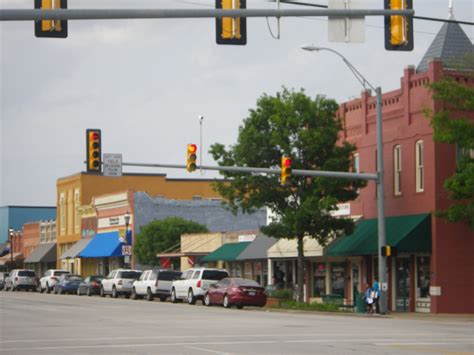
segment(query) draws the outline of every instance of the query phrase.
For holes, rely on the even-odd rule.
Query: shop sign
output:
[[[342,204],[337,204],[337,210],[333,211],[331,211],[331,215],[334,217],[341,216],[349,216],[350,214],[350,203],[344,203]]]
[[[122,255],[127,256],[131,256],[132,254],[132,246],[130,245],[123,245],[122,248]]]
[[[238,242],[251,242],[255,240],[256,236],[257,235],[239,235],[238,238]]]

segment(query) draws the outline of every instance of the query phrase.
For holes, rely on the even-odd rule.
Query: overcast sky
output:
[[[274,94],[284,86],[297,89],[304,88],[309,95],[323,94],[342,102],[360,95],[361,87],[343,63],[328,52],[312,53],[299,49],[304,44],[327,46],[340,51],[375,85],[380,85],[384,91],[398,89],[405,65],[417,65],[443,23],[415,21],[415,49],[411,52],[388,52],[383,47],[383,18],[367,18],[366,43],[360,44],[328,43],[327,38],[327,20],[322,18],[285,18],[281,20],[281,40],[271,38],[265,19],[252,17],[247,23],[248,44],[244,46],[219,46],[215,44],[215,21],[211,19],[157,20],[69,21],[69,37],[65,39],[35,39],[32,22],[0,22],[0,205],[55,205],[57,179],[85,170],[85,129],[102,128],[103,153],[123,153],[123,161],[134,162],[185,164],[186,143],[199,143],[199,115],[204,115],[203,136],[205,152],[213,142],[235,144],[239,126],[262,93]],[[215,0],[69,0],[69,8],[213,8]],[[417,15],[448,18],[448,0],[414,0]],[[454,0],[454,13],[457,20],[473,21],[473,0]],[[182,170],[129,168],[124,171],[165,173],[170,177],[200,177],[199,173],[190,174]],[[0,0],[1,8],[32,8],[33,0]],[[260,0],[247,0],[249,8],[275,8],[275,4]],[[381,8],[383,0],[367,0],[367,8]],[[474,37],[472,26],[463,26],[472,41]],[[215,165],[211,157],[204,153],[204,164]],[[275,34],[277,26],[274,18],[268,24]],[[326,4],[326,0],[311,0],[319,4]],[[210,172],[203,177],[214,177]]]

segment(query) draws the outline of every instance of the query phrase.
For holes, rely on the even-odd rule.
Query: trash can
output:
[[[359,313],[366,313],[366,307],[364,299],[363,299],[359,293],[356,294],[354,298],[355,298],[355,302],[356,312]]]

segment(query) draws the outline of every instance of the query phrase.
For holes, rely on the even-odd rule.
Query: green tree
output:
[[[162,220],[155,220],[140,228],[140,232],[136,235],[136,239],[134,247],[134,254],[141,263],[148,265],[157,265],[158,261],[156,254],[172,249],[176,249],[180,248],[180,237],[182,234],[195,233],[205,233],[209,231],[205,226],[195,222],[186,220],[178,217],[170,217]]]
[[[210,151],[220,166],[241,166],[279,168],[282,155],[289,155],[292,160],[292,169],[299,169],[333,171],[350,171],[355,146],[339,140],[339,134],[342,129],[341,123],[336,117],[337,103],[322,96],[312,99],[305,94],[303,90],[297,92],[284,89],[275,96],[263,95],[259,98],[255,109],[250,110],[250,114],[239,129],[238,142],[227,149],[220,143],[212,145]],[[332,217],[331,212],[337,209],[337,203],[355,199],[358,195],[358,188],[365,186],[365,181],[331,178],[292,176],[290,183],[281,187],[280,177],[273,174],[255,174],[223,172],[228,181],[215,183],[216,190],[223,196],[228,206],[235,212],[240,208],[246,214],[257,208],[268,207],[278,216],[272,223],[261,229],[265,234],[278,238],[296,238],[298,246],[298,298],[303,301],[303,267],[304,263],[303,238],[308,235],[324,245],[332,238],[345,233],[351,233],[354,227],[352,219]]]
[[[434,140],[441,143],[456,144],[459,155],[457,170],[454,174],[444,182],[444,186],[448,191],[453,204],[445,210],[437,211],[437,215],[451,222],[463,221],[474,231],[474,121],[472,117],[474,110],[474,87],[458,82],[451,77],[446,76],[441,80],[430,85],[434,100],[442,104],[443,109],[435,113],[427,110],[426,114],[430,118],[434,133]]]

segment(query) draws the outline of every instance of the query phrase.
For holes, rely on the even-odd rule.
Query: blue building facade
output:
[[[4,243],[8,238],[8,229],[12,228],[15,230],[20,230],[25,223],[35,221],[56,219],[56,207],[47,207],[25,206],[4,206],[0,208],[0,243]]]

